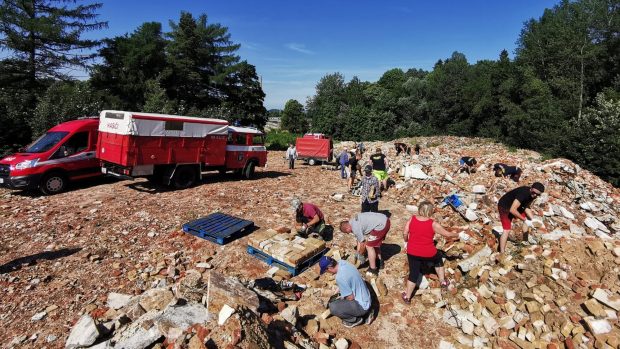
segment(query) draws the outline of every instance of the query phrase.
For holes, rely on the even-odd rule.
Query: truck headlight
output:
[[[36,166],[39,160],[38,158],[36,159],[23,161],[15,165],[15,169],[17,170],[21,170],[34,167]]]

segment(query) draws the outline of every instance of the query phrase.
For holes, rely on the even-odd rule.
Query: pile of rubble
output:
[[[265,252],[287,258],[293,250],[280,249],[283,238],[302,252],[319,246],[306,246],[288,234],[288,228],[267,229],[291,222],[290,199],[297,196],[320,207],[331,226],[359,211],[359,193],[349,194],[338,173],[308,165],[288,171],[282,153],[270,152],[267,168],[255,181],[241,181],[212,176],[202,185],[182,191],[162,191],[139,188],[147,182],[105,182],[49,197],[36,197],[0,190],[0,287],[4,293],[0,307],[3,347],[30,348],[76,347],[142,348],[359,348],[410,347],[438,348],[618,348],[619,328],[620,266],[620,191],[568,160],[545,160],[535,152],[510,149],[487,140],[448,137],[397,140],[422,146],[420,155],[397,154],[392,142],[366,142],[365,162],[377,146],[389,157],[392,188],[382,195],[378,208],[391,212],[392,228],[383,247],[386,268],[370,279],[376,316],[374,323],[349,329],[327,311],[326,302],[336,289],[332,274],[319,276],[316,266],[294,277],[284,270],[274,269],[247,253],[248,245],[260,245],[282,233]],[[409,306],[399,301],[408,270],[402,243],[402,228],[422,200],[436,202],[435,219],[448,229],[459,233],[458,239],[438,239],[437,247],[445,252],[449,288],[441,289],[436,275],[430,267]],[[547,191],[531,205],[538,218],[523,242],[516,235],[504,256],[497,253],[497,201],[507,190],[536,181],[544,182]],[[221,247],[180,231],[182,223],[219,211],[254,221],[260,230]],[[335,231],[333,240],[325,243],[331,257],[353,261],[354,237]],[[523,168],[521,183],[494,177],[491,167],[498,161]],[[476,156],[479,165],[475,174],[455,174],[460,156]],[[353,147],[352,141],[336,144],[336,150]],[[458,198],[457,206],[445,198]],[[366,265],[357,265],[364,276]]]

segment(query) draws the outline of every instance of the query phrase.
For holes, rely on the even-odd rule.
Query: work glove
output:
[[[364,264],[367,260],[366,256],[365,256],[361,254],[356,252],[355,257],[357,261],[361,264]]]

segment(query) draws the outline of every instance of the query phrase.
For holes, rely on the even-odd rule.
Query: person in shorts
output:
[[[345,260],[341,260],[337,261],[331,257],[323,256],[319,261],[320,274],[327,272],[335,275],[335,280],[338,287],[338,292],[333,299],[328,304],[329,309],[331,314],[341,319],[344,326],[348,328],[354,327],[365,321],[369,325],[373,319],[372,300],[369,289],[364,280],[355,266]]]
[[[377,147],[375,154],[371,155],[370,158],[373,170],[373,175],[379,180],[382,185],[383,189],[387,190],[387,183],[388,177],[387,170],[389,166],[389,162],[386,156],[382,152],[381,148]]]
[[[506,244],[512,228],[512,221],[516,218],[523,221],[529,227],[533,226],[532,220],[534,215],[529,207],[534,200],[544,192],[545,188],[543,184],[539,182],[535,182],[530,186],[524,186],[518,187],[508,192],[502,196],[498,202],[498,210],[503,230],[500,240],[499,247],[501,253],[505,252]]]
[[[372,173],[372,168],[370,165],[366,165],[364,171],[365,175],[362,177],[361,200],[361,212],[378,212],[379,197],[380,191],[380,185],[378,180]]]
[[[366,262],[365,253],[366,251],[368,254],[369,267],[367,272],[370,276],[374,276],[378,275],[380,269],[384,268],[383,260],[381,257],[381,246],[390,228],[390,219],[385,215],[381,213],[371,212],[359,213],[349,220],[340,222],[340,231],[344,233],[352,233],[355,237],[357,241],[356,253],[356,257],[360,263]]]
[[[449,283],[445,279],[445,274],[442,255],[436,248],[434,242],[434,237],[436,233],[449,238],[458,237],[458,233],[449,232],[438,223],[431,218],[435,207],[429,201],[425,201],[420,204],[417,215],[413,215],[405,226],[403,233],[403,238],[405,243],[408,260],[409,270],[409,275],[405,290],[401,295],[402,299],[406,304],[410,303],[413,292],[417,286],[421,285],[422,279],[421,268],[423,264],[432,264],[435,269],[439,279],[441,287],[447,287]]]
[[[475,171],[475,165],[477,164],[477,160],[474,158],[469,156],[465,156],[460,158],[459,163],[459,167],[456,172],[466,172],[470,174]]]
[[[361,167],[359,163],[360,158],[361,160],[361,155],[357,150],[354,154],[352,151],[351,156],[349,162],[350,169],[349,182],[349,191],[351,191],[355,182],[355,178],[357,177],[357,173],[361,175],[362,175],[361,171]]]

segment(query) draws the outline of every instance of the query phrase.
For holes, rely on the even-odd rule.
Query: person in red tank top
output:
[[[446,237],[458,237],[458,233],[450,232],[445,229],[431,218],[434,208],[430,202],[425,201],[420,204],[418,215],[413,215],[409,221],[405,226],[403,233],[403,237],[406,244],[409,268],[409,275],[405,290],[401,295],[404,302],[409,304],[413,292],[416,286],[419,286],[422,280],[422,275],[420,271],[423,263],[430,263],[434,266],[440,281],[442,287],[447,287],[448,283],[445,279],[445,275],[442,256],[436,248],[434,244],[434,236],[436,233]]]

